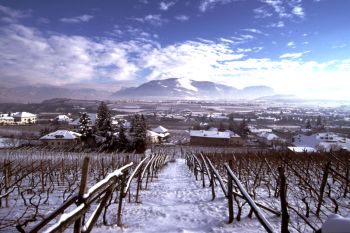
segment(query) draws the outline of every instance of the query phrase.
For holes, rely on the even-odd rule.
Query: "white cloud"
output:
[[[254,9],[255,17],[260,18],[265,18],[269,17],[276,16],[279,18],[286,18],[290,19],[297,18],[302,19],[305,17],[305,13],[303,8],[302,5],[302,1],[298,0],[293,0],[289,1],[283,0],[260,0],[264,5],[258,8]]]
[[[259,47],[245,47],[237,48],[237,38],[226,39],[222,38],[216,41],[206,40],[187,41],[163,47],[149,37],[119,41],[115,41],[111,39],[95,40],[80,36],[69,36],[60,34],[48,35],[42,33],[36,29],[17,24],[11,24],[0,29],[0,69],[2,80],[19,83],[36,84],[68,85],[72,83],[79,83],[93,82],[97,77],[122,82],[128,81],[141,82],[145,80],[172,78],[185,78],[199,80],[215,81],[240,88],[251,85],[267,85],[275,88],[277,92],[287,94],[299,94],[307,97],[324,96],[335,98],[350,98],[347,88],[347,84],[350,71],[350,59],[324,62],[310,61],[304,61],[300,58],[309,51],[297,53],[281,54],[280,59],[258,58],[260,59],[249,58],[247,54],[263,49]],[[135,31],[131,27],[129,31]],[[243,37],[237,37],[243,41]],[[119,28],[124,31],[127,29]]]
[[[287,46],[290,47],[295,48],[295,42],[293,41],[291,41],[287,43]]]
[[[231,2],[235,0],[201,0],[199,7],[199,10],[202,12],[208,11],[207,10],[215,7],[215,5],[220,4],[226,4]]]
[[[250,28],[246,29],[241,29],[248,32],[256,33],[257,34],[261,34],[263,33],[259,30],[254,28]]]
[[[280,28],[285,27],[285,25],[283,21],[278,21],[277,23],[273,23],[268,26],[269,27],[273,27]]]
[[[281,55],[280,58],[283,59],[295,59],[300,58],[305,54],[311,52],[309,51],[304,51],[306,52],[292,53],[286,53]]]
[[[6,6],[0,5],[0,13],[1,13],[5,16],[1,18],[1,22],[2,21],[9,23],[14,23],[18,21],[19,19],[26,18],[31,16],[31,10],[16,10]]]
[[[134,41],[129,41],[118,43],[108,40],[97,42],[81,36],[75,36],[55,35],[47,37],[43,36],[40,32],[35,29],[16,24],[11,24],[0,31],[0,68],[3,78],[7,77],[9,82],[13,81],[34,84],[44,84],[61,85],[92,80],[95,78],[106,78],[119,81],[122,80],[129,80],[135,78],[138,67],[133,60],[138,58],[128,56],[136,51],[141,57],[141,51],[145,51],[154,46]]]
[[[175,16],[175,19],[179,21],[185,21],[189,20],[189,17],[185,15],[179,15]]]
[[[95,17],[91,15],[84,14],[84,15],[68,18],[61,18],[60,21],[66,23],[84,23],[89,21]]]
[[[161,18],[163,17],[159,14],[149,14],[151,15],[147,15],[141,18],[139,17],[130,18],[130,19],[143,23],[148,23],[154,26],[161,26],[165,23],[169,21],[168,20]]]
[[[292,11],[293,14],[301,18],[303,18],[305,15],[303,8],[300,6],[295,6]]]
[[[164,11],[166,11],[171,7],[176,4],[174,3],[176,2],[171,1],[167,2],[163,1],[161,2],[160,3],[159,8]]]

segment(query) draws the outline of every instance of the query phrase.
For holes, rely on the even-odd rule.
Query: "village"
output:
[[[83,105],[74,106],[71,112],[62,112],[58,111],[50,112],[5,112],[0,114],[0,141],[3,148],[27,146],[72,151],[106,151],[106,142],[114,145],[107,150],[112,151],[131,150],[135,149],[133,134],[135,126],[135,116],[141,117],[145,119],[144,132],[145,136],[143,149],[161,146],[172,146],[179,145],[183,147],[200,148],[222,148],[229,151],[252,150],[290,150],[296,152],[336,151],[343,150],[350,151],[350,111],[346,106],[334,107],[303,106],[295,105],[288,106],[261,102],[238,103],[189,101],[139,102],[107,102],[105,106],[108,113],[108,127],[100,132],[98,107],[102,104],[96,104],[95,108],[86,109]],[[91,137],[87,141],[82,128],[89,131]],[[82,123],[82,114],[86,119],[86,124]],[[121,127],[124,133],[120,136]],[[129,142],[129,146],[121,145]]]

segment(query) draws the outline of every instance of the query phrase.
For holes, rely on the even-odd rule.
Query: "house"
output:
[[[215,146],[238,146],[243,144],[243,141],[239,135],[230,133],[230,132],[211,131],[199,130],[191,130],[190,133],[190,144],[193,145]]]
[[[154,143],[159,143],[160,141],[160,134],[157,133],[153,131],[149,130],[148,129],[146,133],[147,143],[156,144]]]
[[[166,141],[170,134],[167,129],[161,126],[157,126],[159,127],[154,128],[151,130],[147,130],[147,142],[150,143],[158,143]]]
[[[267,145],[274,145],[274,144],[283,142],[284,140],[280,138],[280,137],[273,133],[267,132],[262,132],[258,134],[257,133],[258,141]]]
[[[55,122],[60,123],[68,123],[72,121],[72,119],[66,115],[59,115],[55,117],[54,120]]]
[[[0,125],[11,125],[15,123],[14,120],[14,116],[13,118],[11,114],[0,114]]]
[[[46,145],[54,147],[63,147],[72,146],[78,144],[80,141],[81,134],[72,131],[64,130],[57,130],[57,131],[50,133],[40,138],[44,145]]]
[[[152,129],[153,132],[158,133],[161,138],[164,139],[168,138],[170,135],[169,131],[167,130],[169,129],[167,129],[162,126],[158,126],[158,127]]]
[[[17,112],[13,114],[12,115],[13,119],[14,117],[14,122],[17,124],[35,124],[37,120],[37,116],[34,114],[27,112]]]

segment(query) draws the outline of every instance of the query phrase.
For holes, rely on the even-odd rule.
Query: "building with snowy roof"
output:
[[[14,117],[14,122],[17,124],[33,124],[37,122],[37,115],[27,112],[17,112],[13,114],[12,115],[13,119]]]
[[[193,145],[214,146],[238,146],[243,144],[243,142],[242,138],[238,135],[232,132],[232,133],[227,131],[223,132],[217,131],[195,130],[191,130],[190,133],[190,144]]]
[[[56,116],[54,120],[57,122],[62,123],[67,123],[72,121],[72,119],[66,115],[59,115],[57,116]]]
[[[0,114],[0,125],[13,125],[15,123],[14,118],[11,114]]]
[[[80,141],[81,134],[72,131],[66,130],[58,130],[54,132],[52,132],[40,138],[44,145],[46,145],[54,147],[66,147],[78,144]]]
[[[152,129],[152,131],[159,134],[161,138],[165,139],[166,138],[170,136],[170,134],[168,130],[169,129],[167,129],[164,127],[160,125],[160,126],[157,127]]]

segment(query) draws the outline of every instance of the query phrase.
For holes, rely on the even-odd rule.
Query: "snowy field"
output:
[[[129,203],[125,202],[123,213],[123,221],[124,227],[120,228],[116,226],[112,226],[108,227],[104,226],[94,228],[93,232],[123,232],[127,233],[148,232],[153,233],[166,232],[174,233],[177,232],[241,232],[266,232],[255,218],[251,219],[244,216],[240,222],[235,221],[233,224],[227,224],[228,218],[228,213],[227,200],[219,188],[216,190],[217,196],[215,200],[211,202],[211,187],[202,188],[202,181],[197,181],[186,165],[184,159],[177,159],[176,162],[169,163],[154,181],[149,185],[148,190],[141,191],[141,204]],[[274,217],[267,218],[278,226],[280,220]],[[117,213],[113,213],[110,217],[115,217]]]

